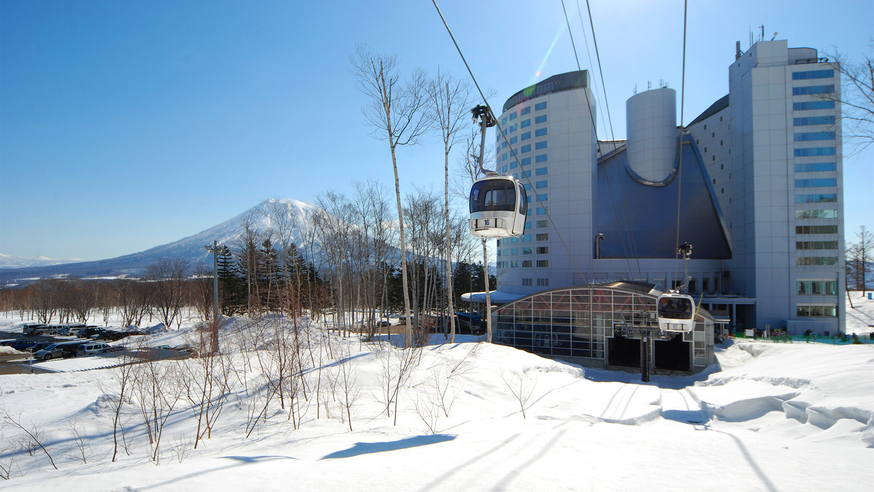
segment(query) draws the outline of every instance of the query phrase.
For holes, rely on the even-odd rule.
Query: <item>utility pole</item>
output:
[[[214,261],[213,278],[214,276],[213,323],[211,333],[212,338],[211,347],[213,353],[219,353],[218,332],[218,317],[219,313],[218,296],[218,285],[217,270],[218,264],[217,259],[217,255],[220,249],[214,239],[214,244],[211,246],[205,246],[205,249],[213,254]]]

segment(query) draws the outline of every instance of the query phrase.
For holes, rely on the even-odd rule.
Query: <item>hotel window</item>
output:
[[[521,151],[522,153],[526,153],[531,151],[531,146],[529,143],[528,145],[524,145],[521,147]]]
[[[834,70],[830,69],[825,70],[804,71],[800,72],[793,72],[792,77],[793,80],[822,79],[820,78],[834,78]]]
[[[523,278],[522,281],[522,286],[532,286],[532,279],[530,278]]]
[[[793,87],[793,95],[807,95],[826,94],[835,93],[835,87],[833,83],[829,85],[810,86],[798,87]]]
[[[536,263],[536,265],[538,268],[547,267],[549,266],[549,260],[537,260]]]
[[[806,203],[832,203],[837,202],[836,194],[806,194],[802,195],[795,195],[795,204]]]
[[[518,268],[519,266],[518,261],[510,261],[510,267],[513,268]]]
[[[793,110],[798,111],[807,110],[830,109],[835,109],[835,101],[806,101],[804,102],[797,102],[793,103]]]
[[[838,230],[836,225],[816,225],[812,226],[796,226],[796,234],[802,235],[807,234],[837,234]]]
[[[531,138],[531,134],[530,132],[526,132],[521,134],[521,140],[527,140]]]
[[[793,122],[795,126],[822,125],[830,125],[836,123],[836,119],[834,115],[830,116],[820,116],[804,117],[794,118]]]
[[[514,161],[513,160],[510,164],[510,169],[516,169],[514,168],[518,167],[516,162]]]
[[[802,133],[794,133],[794,142],[809,141],[834,140],[836,136],[836,132],[806,132]]]
[[[548,169],[545,167],[541,167],[543,168],[537,168],[535,171],[535,176],[538,176],[545,175],[548,173]]]
[[[795,219],[832,219],[837,218],[837,209],[825,209],[823,210],[795,210]]]
[[[535,117],[535,124],[545,123],[547,120],[547,115],[541,115]]]
[[[530,234],[527,234],[522,236],[522,242],[531,242],[532,238]]]
[[[539,189],[544,188],[546,188],[548,185],[548,181],[544,180],[542,181],[538,181],[535,183],[535,187]]]
[[[509,128],[509,133],[515,132],[517,129],[517,125],[511,125]]]
[[[795,188],[821,187],[830,187],[837,186],[836,178],[819,178],[815,179],[795,179]]]
[[[535,149],[538,150],[539,150],[547,148],[547,143],[546,141],[542,141],[540,142],[536,142],[535,145]]]
[[[545,247],[537,247],[537,254],[548,254],[549,250],[549,247],[547,246],[543,246]]]
[[[819,280],[800,280],[796,282],[796,295],[837,295],[837,281]]]
[[[510,144],[513,144],[517,143],[517,137],[515,136],[510,139]]]
[[[517,114],[514,112],[512,113],[511,113],[509,117],[510,121],[512,121],[516,119],[517,118]]]
[[[537,228],[544,228],[548,227],[548,220],[538,220],[536,223]]]
[[[794,149],[794,156],[798,157],[819,156],[827,156],[836,155],[836,147],[817,147],[815,148],[808,148]]]
[[[522,263],[522,267],[525,268],[529,268],[533,266],[533,261],[531,260],[523,260]]]
[[[548,241],[549,239],[548,233],[543,233],[539,234],[536,234],[536,241]]]
[[[523,249],[522,247],[522,254],[525,255],[531,255],[532,253],[532,248],[528,247],[524,247]]]
[[[544,215],[547,213],[547,209],[544,207],[537,207],[536,210],[536,214],[539,215]]]
[[[547,135],[547,128],[541,128],[535,130],[535,136],[540,137],[538,136],[543,136]]]
[[[836,162],[830,162],[828,163],[817,163],[795,164],[795,172],[821,172],[836,171]]]
[[[537,286],[540,287],[548,287],[549,285],[549,279],[547,278],[538,278],[537,281]]]
[[[523,108],[520,113],[520,115],[525,115],[530,113],[531,111],[531,107],[529,106],[524,108]]]
[[[535,104],[535,111],[537,111],[542,110],[547,108],[547,104],[546,102],[543,102]]]
[[[838,241],[797,241],[796,244],[796,250],[838,250]]]
[[[796,266],[834,266],[838,264],[838,257],[796,257]]]
[[[797,317],[837,317],[837,310],[836,305],[804,305],[798,304],[796,310]]]
[[[525,119],[527,120],[522,120],[520,124],[520,127],[523,128],[529,127],[531,124],[531,120],[529,119]]]
[[[544,194],[538,194],[537,197],[540,202],[548,201],[548,194],[546,193],[542,193]]]
[[[522,166],[526,166],[531,164],[531,159],[530,157],[526,157],[521,159],[521,164]]]
[[[546,162],[547,160],[547,154],[543,154],[535,156],[535,163]]]

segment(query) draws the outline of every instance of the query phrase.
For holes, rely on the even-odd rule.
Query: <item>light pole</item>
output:
[[[217,353],[219,349],[218,338],[218,315],[219,311],[218,300],[218,285],[217,270],[218,264],[217,259],[217,255],[220,250],[217,243],[214,239],[214,244],[211,246],[205,246],[205,249],[212,253],[214,260],[214,266],[213,273],[214,281],[213,318],[212,339],[212,349],[213,353]]]

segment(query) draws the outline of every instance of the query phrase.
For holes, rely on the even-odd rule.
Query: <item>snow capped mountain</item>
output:
[[[20,268],[44,266],[57,265],[83,261],[80,259],[55,259],[42,256],[32,258],[12,256],[0,253],[0,269],[11,268]]]
[[[89,277],[136,276],[147,266],[161,259],[185,258],[193,265],[201,262],[211,265],[212,259],[205,246],[212,245],[214,241],[234,249],[239,248],[244,232],[244,223],[248,222],[251,228],[263,236],[271,231],[275,234],[283,222],[291,226],[289,232],[295,244],[300,247],[311,226],[311,219],[318,207],[313,204],[292,199],[271,199],[266,200],[246,211],[200,233],[137,253],[104,260],[71,263],[70,261],[45,259],[54,263],[14,263],[15,257],[0,255],[0,282],[13,282],[17,279],[28,279],[67,276]],[[7,267],[6,258],[12,258]]]
[[[275,199],[271,198],[228,220],[199,233],[165,245],[155,247],[138,254],[145,255],[156,260],[160,258],[184,258],[194,263],[202,261],[211,263],[211,256],[204,246],[211,245],[215,241],[234,249],[240,248],[244,234],[244,223],[248,221],[253,229],[263,236],[271,231],[276,232],[282,220],[293,225],[290,232],[295,244],[300,246],[305,235],[305,231],[309,230],[311,217],[318,207],[313,204],[292,199]]]

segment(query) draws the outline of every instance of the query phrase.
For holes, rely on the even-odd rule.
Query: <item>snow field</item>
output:
[[[653,376],[648,384],[641,383],[639,374],[588,369],[463,337],[455,344],[438,344],[440,335],[419,352],[419,361],[399,391],[397,422],[385,414],[383,368],[397,366],[399,351],[353,339],[342,340],[315,325],[308,327],[312,340],[330,340],[335,359],[325,356],[306,370],[311,397],[297,409],[305,413],[297,430],[277,401],[247,439],[247,415],[257,398],[263,398],[263,375],[256,362],[237,361],[240,382],[229,399],[210,438],[190,449],[195,426],[188,402],[173,411],[164,432],[161,465],[157,467],[148,459],[149,449],[137,405],[124,406],[132,446],[116,463],[111,463],[111,402],[100,388],[114,384],[114,369],[0,376],[0,405],[23,424],[36,426],[60,470],[55,471],[41,452],[19,455],[10,480],[2,482],[4,490],[265,490],[727,490],[855,490],[874,479],[874,345],[777,344],[742,341],[717,347],[718,365],[692,377]],[[357,398],[351,406],[353,432],[349,430],[339,392],[322,396],[317,417],[313,393],[320,371],[334,374],[345,363]],[[150,344],[178,344],[193,336],[192,326],[147,337]],[[247,320],[236,320],[223,328],[223,345],[233,347],[235,333],[248,328]],[[83,464],[72,427],[87,441],[87,462]],[[17,435],[7,426],[3,438],[7,443]],[[0,450],[0,464],[8,461],[10,452]],[[190,360],[161,362],[166,365],[194,363]],[[440,409],[440,393],[449,416]]]

